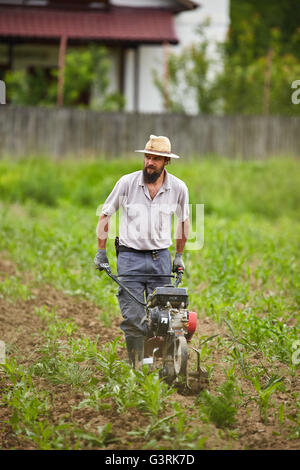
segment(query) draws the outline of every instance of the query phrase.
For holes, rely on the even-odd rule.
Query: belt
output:
[[[127,246],[119,245],[119,252],[125,252],[142,253],[157,253],[164,250],[166,249],[145,250],[139,250],[128,247]]]
[[[120,245],[119,246],[119,252],[123,252],[142,253],[147,253],[151,254],[152,258],[154,261],[158,259],[158,254],[161,250],[162,251],[166,249],[147,250],[138,250],[128,247]]]

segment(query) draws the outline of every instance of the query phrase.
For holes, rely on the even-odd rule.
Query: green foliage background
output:
[[[273,38],[272,37],[274,30],[280,31],[281,39],[281,48],[284,53],[294,55],[299,61],[300,57],[299,19],[300,17],[300,3],[296,0],[266,0],[262,2],[259,0],[230,0],[230,30],[228,44],[228,55],[235,54],[245,48],[239,37],[242,33],[246,23],[254,21],[253,42],[254,57],[257,58],[265,54],[272,45]]]

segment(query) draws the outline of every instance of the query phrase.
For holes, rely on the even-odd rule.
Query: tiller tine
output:
[[[143,365],[147,364],[151,370],[155,368],[155,365],[157,361],[157,359],[162,357],[162,348],[164,344],[163,338],[159,337],[154,337],[149,339],[145,342],[144,353]]]
[[[154,348],[152,352],[153,355],[148,357],[145,357],[142,362],[142,365],[148,365],[151,371],[155,365],[156,353],[159,349],[158,347],[156,348]]]
[[[195,351],[197,355],[197,370],[194,372],[190,372],[187,376],[187,387],[190,392],[194,393],[198,393],[206,388],[208,388],[209,383],[208,378],[208,373],[205,369],[200,367],[200,351],[193,347],[190,348]],[[190,377],[197,380],[191,380],[190,382],[189,377]]]

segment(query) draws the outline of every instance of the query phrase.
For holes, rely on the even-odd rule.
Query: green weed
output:
[[[235,422],[235,417],[238,410],[238,402],[236,398],[236,387],[234,379],[230,376],[222,385],[217,388],[217,395],[210,393],[207,389],[201,392],[198,399],[200,416],[204,414],[210,422],[214,423],[217,427],[221,428],[232,427]]]
[[[6,275],[4,280],[0,281],[0,297],[6,300],[11,302],[15,301],[19,299],[26,301],[33,298],[34,296],[31,291],[28,285],[22,283],[20,278],[16,276],[10,276]]]

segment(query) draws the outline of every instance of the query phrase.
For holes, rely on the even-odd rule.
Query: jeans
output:
[[[170,275],[172,267],[170,251],[167,249],[159,250],[155,261],[150,253],[146,253],[120,252],[117,260],[117,268],[119,279],[130,291],[130,292],[142,302],[145,302],[148,295],[157,287],[162,286],[171,282],[171,277],[151,277],[151,274],[157,274]],[[120,326],[125,334],[125,337],[130,336],[139,337],[147,335],[147,324],[143,320],[146,314],[145,307],[133,300],[123,288],[120,286],[117,295],[123,319]],[[150,274],[146,277],[140,276],[140,274]],[[127,274],[135,274],[131,277],[126,277]]]

